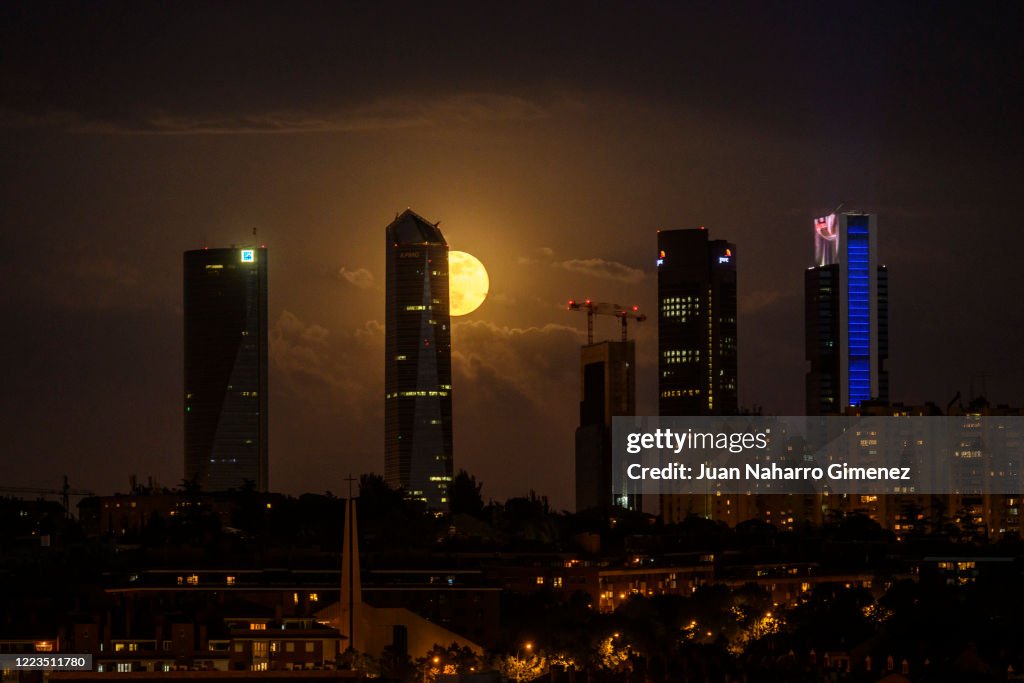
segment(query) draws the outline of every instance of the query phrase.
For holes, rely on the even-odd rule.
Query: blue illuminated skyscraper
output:
[[[848,408],[870,400],[887,402],[889,397],[887,362],[888,354],[888,276],[886,266],[877,264],[877,220],[874,214],[844,213],[829,215],[815,220],[815,249],[816,265],[808,269],[805,275],[806,356],[810,366],[806,379],[806,411],[808,415],[841,414]]]

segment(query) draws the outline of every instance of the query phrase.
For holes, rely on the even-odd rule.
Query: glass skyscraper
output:
[[[184,252],[184,356],[185,480],[196,482],[202,491],[221,491],[250,485],[261,492],[268,489],[267,405],[267,249],[243,247],[194,250]]]
[[[438,226],[407,209],[386,228],[385,433],[385,477],[390,486],[403,488],[407,497],[426,502],[430,509],[445,510],[448,506],[448,494],[453,473],[452,390],[449,293],[448,246]]]
[[[840,414],[869,400],[889,401],[887,361],[888,355],[888,275],[886,267],[877,263],[877,220],[874,214],[844,213],[828,215],[814,220],[816,265],[807,270],[805,276],[805,312],[806,356],[810,366],[806,379],[806,411],[808,415]]]
[[[734,415],[738,413],[736,245],[724,240],[711,240],[705,228],[658,231],[658,360],[659,414],[665,416]]]

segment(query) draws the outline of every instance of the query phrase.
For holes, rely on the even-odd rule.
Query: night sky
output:
[[[578,354],[586,319],[564,309],[571,297],[635,304],[655,314],[655,229],[700,226],[739,245],[740,404],[778,414],[800,414],[803,404],[803,272],[813,261],[812,219],[839,206],[879,213],[881,261],[890,266],[892,399],[944,403],[973,386],[994,401],[1024,405],[1024,231],[1020,226],[1024,128],[1021,3],[965,3],[958,9],[863,3],[505,3],[158,3],[6,3],[0,5],[0,341],[4,367],[0,396],[0,485],[56,486],[65,472],[75,487],[126,491],[130,474],[176,486],[182,478],[182,251],[259,240],[270,249],[270,486],[289,493],[343,489],[346,474],[383,470],[384,227],[406,206],[440,224],[451,248],[475,254],[490,271],[491,296],[453,328],[455,463],[483,478],[485,499],[538,491],[570,507],[573,432],[578,418]],[[637,327],[640,412],[656,411],[656,323]],[[603,320],[598,333],[615,337],[616,321]]]

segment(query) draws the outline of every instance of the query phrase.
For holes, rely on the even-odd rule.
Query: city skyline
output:
[[[0,262],[4,319],[11,322],[0,349],[13,362],[0,410],[10,440],[0,477],[25,486],[52,485],[65,472],[75,486],[100,492],[126,489],[131,474],[176,486],[181,476],[182,315],[179,253],[239,241],[256,228],[272,253],[268,320],[273,488],[290,492],[340,488],[347,473],[381,470],[384,267],[378,227],[407,205],[439,221],[451,247],[477,255],[490,271],[491,295],[478,311],[452,325],[453,421],[469,426],[457,435],[458,464],[486,481],[485,495],[503,498],[537,488],[568,509],[578,397],[579,317],[564,311],[565,299],[583,296],[656,310],[655,230],[701,225],[741,246],[744,259],[739,285],[739,405],[778,414],[800,413],[804,407],[803,282],[810,251],[808,224],[839,205],[879,215],[886,233],[878,255],[893,275],[890,317],[901,322],[890,338],[891,398],[912,403],[983,392],[996,402],[1024,404],[1024,318],[1016,305],[1022,286],[1007,256],[1024,250],[1024,234],[1008,228],[1020,172],[1020,104],[1014,97],[1021,46],[1012,30],[1019,8],[992,14],[945,8],[754,8],[741,18],[726,8],[663,8],[652,14],[561,16],[557,8],[506,8],[477,28],[473,13],[314,8],[293,23],[260,6],[243,18],[215,6],[169,17],[158,7],[109,23],[116,10],[28,8],[5,13],[2,109],[4,178],[0,195],[6,239]],[[636,326],[637,413],[656,413],[655,325]],[[494,443],[526,459],[522,469],[494,457]],[[870,51],[838,50],[871,34]],[[595,38],[580,48],[563,39],[570,32]],[[599,338],[616,335],[609,321],[598,321]]]

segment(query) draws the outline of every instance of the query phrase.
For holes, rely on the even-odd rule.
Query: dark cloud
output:
[[[50,111],[36,117],[12,110],[0,111],[0,123],[15,127],[49,125],[74,132],[104,134],[155,134],[174,135],[229,134],[352,133],[411,128],[427,128],[496,122],[527,121],[544,117],[546,113],[543,106],[520,97],[482,93],[461,93],[437,98],[397,99],[377,101],[348,108],[313,110],[293,109],[200,115],[170,111],[153,111],[130,118],[97,116],[89,118],[72,111]]]
[[[456,456],[458,465],[478,474],[488,485],[487,494],[500,499],[512,495],[521,495],[532,489],[550,496],[556,505],[568,507],[572,502],[571,466],[579,397],[578,349],[583,337],[580,331],[563,325],[549,324],[540,327],[514,328],[481,321],[464,321],[453,325],[453,394],[456,423]]]
[[[557,263],[556,266],[572,273],[600,279],[604,279],[631,284],[639,283],[646,277],[646,273],[642,270],[614,261],[597,258],[571,259]]]
[[[745,124],[837,134],[844,130],[918,142],[941,131],[974,140],[992,140],[1017,131],[1009,118],[1021,105],[992,95],[1014,92],[1022,49],[1015,30],[1023,23],[1020,5],[1002,5],[997,12],[961,5],[824,3],[796,6],[707,3],[612,3],[600,6],[530,2],[484,8],[460,1],[441,8],[402,3],[309,3],[286,10],[274,3],[185,3],[145,5],[83,2],[79,3],[7,3],[0,18],[0,41],[6,48],[0,71],[4,109],[21,116],[72,120],[106,129],[150,131],[241,131],[360,130],[480,116],[535,116],[538,101],[575,92],[608,92],[634,99],[685,106]]]
[[[288,310],[283,310],[269,331],[269,356],[276,372],[273,377],[282,393],[305,404],[311,410],[343,416],[354,424],[370,415],[379,414],[376,398],[382,394],[381,360],[383,356],[383,327],[375,321],[369,321],[363,326],[338,335],[315,323],[307,323]]]

